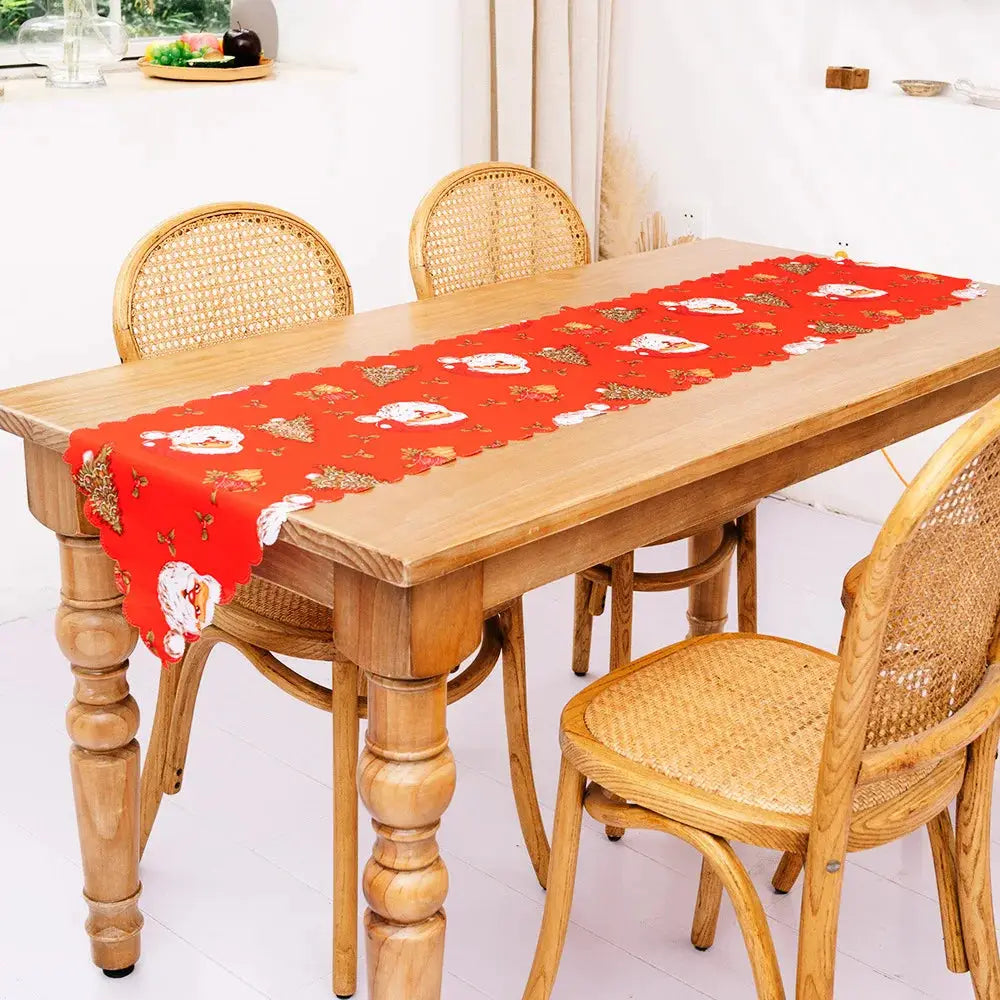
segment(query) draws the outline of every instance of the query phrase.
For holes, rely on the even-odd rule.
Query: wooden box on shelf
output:
[[[867,89],[869,82],[869,69],[849,66],[829,66],[826,71],[826,88],[851,90],[858,89]]]

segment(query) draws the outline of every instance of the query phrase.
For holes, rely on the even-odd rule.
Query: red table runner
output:
[[[785,360],[979,296],[984,290],[964,279],[806,256],[765,260],[722,273],[543,317],[301,374],[73,432],[66,456],[107,554],[116,561],[126,616],[162,661],[176,661],[262,558],[262,546],[274,543],[289,512],[375,487],[478,452],[569,426],[759,366]]]

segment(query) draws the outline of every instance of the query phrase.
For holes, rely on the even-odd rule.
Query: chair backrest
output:
[[[1000,716],[1000,653],[1000,396],[982,408],[942,445],[905,492],[882,528],[863,572],[857,599],[849,614],[820,775],[821,787],[829,787],[833,773],[853,774],[863,782],[923,767],[963,751]]]
[[[241,339],[313,324],[353,312],[352,290],[346,272],[331,245],[305,221],[273,207],[247,203],[206,205],[172,218],[147,235],[130,253],[117,278],[113,315],[116,344],[122,361],[189,351],[218,342]]]
[[[489,162],[466,167],[445,177],[423,198],[412,221],[409,249],[411,271],[418,298],[487,285],[588,263],[590,259],[589,239],[582,218],[567,194],[552,180],[532,169],[511,163]]]

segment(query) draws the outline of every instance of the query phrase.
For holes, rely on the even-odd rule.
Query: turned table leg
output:
[[[689,637],[693,637],[722,632],[726,626],[731,566],[731,559],[727,561],[716,575],[690,588],[688,616],[689,624]],[[689,538],[689,565],[695,565],[707,558],[718,549],[723,540],[724,527],[720,526]]]
[[[363,889],[369,908],[365,916],[369,991],[373,1000],[438,1000],[441,992],[446,921],[442,907],[448,890],[448,874],[439,853],[436,836],[440,820],[454,793],[456,772],[445,729],[446,676],[414,681],[368,675],[369,718],[365,750],[359,764],[359,788],[362,800],[372,816],[376,840],[363,876]]]
[[[443,906],[448,890],[448,875],[437,844],[438,828],[455,790],[456,769],[446,733],[447,678],[452,668],[479,647],[484,615],[481,568],[474,566],[408,589],[389,584],[339,565],[335,576],[334,627],[339,652],[363,668],[367,676],[368,718],[365,745],[358,764],[358,790],[371,817],[376,839],[361,882],[368,907],[365,918],[369,1000],[441,1000],[446,922]]]
[[[128,657],[136,645],[137,634],[121,614],[122,597],[114,581],[113,566],[95,537],[59,536],[62,583],[61,605],[56,615],[56,634],[62,652],[70,662],[75,681],[74,694],[65,718],[72,744],[70,760],[84,874],[84,895],[90,912],[85,927],[90,937],[93,961],[111,977],[128,975],[139,956],[142,919],[138,904],[141,887],[138,876],[139,848],[139,747],[135,738],[140,714],[127,684]]]

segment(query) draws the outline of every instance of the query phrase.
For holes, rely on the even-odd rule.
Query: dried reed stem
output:
[[[627,255],[637,252],[647,205],[651,180],[643,177],[634,141],[622,139],[609,122],[605,130],[600,205],[599,236],[599,255],[602,259]]]

